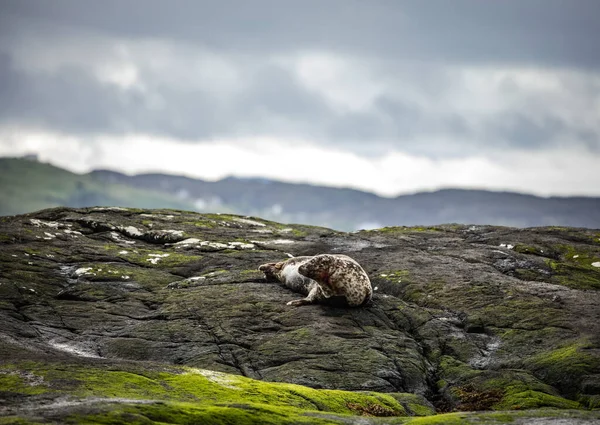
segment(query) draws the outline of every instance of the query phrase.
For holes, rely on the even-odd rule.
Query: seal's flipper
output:
[[[322,292],[320,287],[316,285],[314,285],[311,289],[309,293],[306,298],[295,300],[293,300],[287,303],[287,305],[299,306],[304,305],[316,303],[320,298],[319,296]]]
[[[305,305],[312,304],[312,302],[308,301],[304,298],[304,299],[293,300],[286,303],[286,305],[293,306],[300,306]]]

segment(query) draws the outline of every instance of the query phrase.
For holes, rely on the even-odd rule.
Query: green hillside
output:
[[[16,158],[0,158],[0,215],[11,215],[35,211],[46,208],[60,206],[80,207],[91,206],[123,206],[141,208],[169,208],[189,210],[195,209],[191,203],[165,193],[133,188],[127,185],[104,183],[93,180],[90,176],[76,174],[48,164]]]

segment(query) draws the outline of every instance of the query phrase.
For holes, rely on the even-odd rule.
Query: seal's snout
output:
[[[276,274],[279,269],[278,266],[279,263],[268,263],[262,265],[258,267],[258,270],[264,273],[265,277],[268,282],[273,282],[278,281],[277,274]]]
[[[267,263],[260,266],[259,266],[258,270],[265,273],[273,273],[278,269],[277,265],[279,264],[277,263]]]

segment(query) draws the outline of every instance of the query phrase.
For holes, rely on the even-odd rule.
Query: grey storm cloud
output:
[[[422,142],[435,139],[454,140],[456,151],[484,149],[487,145],[534,149],[568,141],[590,150],[600,151],[599,124],[593,120],[600,101],[600,23],[600,4],[597,0],[455,1],[340,0],[316,1],[154,1],[3,0],[0,22],[0,125],[22,124],[75,133],[153,133],[188,140],[205,140],[217,137],[261,135],[301,138],[350,147],[362,153],[375,153],[394,148],[430,155],[443,151],[439,142]],[[299,58],[316,51],[342,59],[342,80],[330,94],[327,79],[313,87],[299,75]],[[112,60],[119,62],[118,48],[126,46],[126,59],[135,65],[137,85],[121,86],[98,76],[99,69],[109,73]],[[197,65],[194,58],[208,53],[216,64]],[[239,77],[229,79],[219,67],[222,59]],[[481,83],[463,70],[478,70],[486,75]],[[542,72],[519,80],[519,70]],[[216,69],[207,80],[201,71],[214,65]],[[375,87],[370,93],[361,93],[361,83]],[[352,93],[357,89],[358,105],[352,105]],[[320,78],[318,66],[310,77]],[[551,82],[539,83],[539,74]],[[53,56],[44,63],[46,50]],[[156,54],[151,46],[165,48]],[[445,147],[445,153],[453,153],[453,147]],[[495,106],[498,97],[506,104]],[[487,92],[491,80],[496,85]]]
[[[315,46],[349,52],[372,53],[377,56],[431,58],[444,61],[527,62],[597,67],[600,63],[600,54],[596,43],[600,30],[600,4],[595,0],[511,0],[496,2],[483,2],[475,0],[432,0],[428,1],[376,0],[367,2],[360,0],[309,0],[305,1],[273,0],[230,0],[208,1],[182,0],[172,3],[159,0],[110,0],[99,2],[71,0],[3,0],[1,8],[12,17],[18,16],[47,20],[66,25],[74,25],[129,38],[146,37],[159,37],[203,43],[219,49],[230,50],[242,49],[255,51],[284,50]]]

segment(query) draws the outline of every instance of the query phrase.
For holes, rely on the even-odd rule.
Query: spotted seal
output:
[[[360,265],[353,259],[345,255],[335,254],[320,254],[322,255],[294,257],[281,262],[263,264],[259,268],[265,275],[268,281],[278,281],[291,290],[304,294],[305,298],[291,301],[286,304],[297,306],[315,303],[335,297],[344,297],[346,305],[354,307],[366,305],[372,298],[372,287],[368,275]]]

